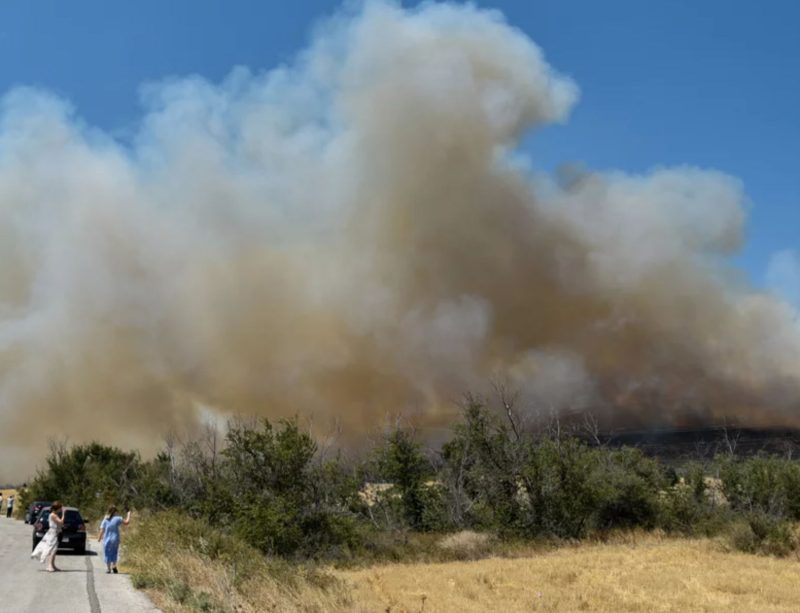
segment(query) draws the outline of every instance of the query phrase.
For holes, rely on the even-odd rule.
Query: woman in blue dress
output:
[[[125,519],[116,515],[117,509],[112,505],[108,510],[107,514],[100,526],[100,532],[98,536],[98,541],[102,540],[105,560],[107,567],[107,573],[118,573],[117,564],[120,539],[120,529],[121,525],[127,526],[130,522],[131,512],[128,511]]]

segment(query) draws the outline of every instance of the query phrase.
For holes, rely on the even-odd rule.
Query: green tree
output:
[[[444,526],[445,511],[441,486],[435,479],[435,473],[431,462],[425,457],[421,445],[416,441],[413,432],[397,428],[386,437],[383,445],[376,450],[374,459],[377,475],[392,485],[391,489],[383,493],[384,503],[398,506],[402,521],[411,529],[419,531],[430,531],[441,530]]]
[[[264,552],[285,555],[319,556],[336,549],[353,547],[358,540],[354,515],[350,509],[350,503],[355,494],[354,480],[345,478],[337,463],[321,463],[315,461],[317,446],[309,434],[300,430],[296,420],[281,421],[277,428],[266,419],[257,427],[233,425],[227,434],[221,469],[234,526],[239,534]]]
[[[94,442],[70,447],[63,444],[52,444],[44,469],[40,470],[30,484],[28,496],[31,500],[37,499],[50,500],[60,499],[67,505],[79,507],[88,517],[101,515],[109,503],[125,505],[135,500],[138,494],[137,486],[142,465],[139,455],[134,452],[125,452],[117,448]]]

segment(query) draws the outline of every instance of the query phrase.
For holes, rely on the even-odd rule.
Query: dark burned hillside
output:
[[[666,460],[707,459],[721,453],[732,453],[738,456],[745,457],[761,454],[778,455],[793,458],[800,456],[800,429],[784,428],[761,429],[755,428],[706,427],[704,428],[676,428],[665,430],[641,430],[619,431],[603,434],[598,437],[601,442],[612,447],[636,447],[646,454]]]

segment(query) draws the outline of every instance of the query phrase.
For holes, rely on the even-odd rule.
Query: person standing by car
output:
[[[7,511],[6,516],[7,518],[11,518],[13,510],[14,500],[14,496],[15,495],[11,494],[8,499],[7,506]]]
[[[120,529],[121,525],[129,526],[132,511],[128,510],[125,519],[116,515],[117,509],[113,505],[108,508],[107,514],[101,525],[97,541],[103,541],[103,547],[105,560],[107,567],[107,573],[118,573],[117,564],[120,539]]]
[[[58,501],[54,501],[51,506],[50,510],[48,531],[36,547],[31,554],[31,558],[37,559],[42,563],[47,563],[46,571],[51,572],[60,570],[55,565],[55,559],[59,544],[59,534],[63,526],[65,513],[62,504]]]

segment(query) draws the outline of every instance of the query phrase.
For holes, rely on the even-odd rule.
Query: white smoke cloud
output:
[[[768,264],[765,277],[769,288],[796,308],[800,308],[800,256],[795,250],[782,250],[773,254]]]
[[[314,42],[289,65],[257,75],[238,67],[220,85],[195,77],[147,85],[144,116],[131,146],[85,124],[68,103],[40,90],[20,89],[4,95],[0,109],[0,446],[17,448],[0,468],[0,480],[25,472],[53,434],[153,449],[166,429],[185,426],[209,410],[276,416],[302,412],[338,419],[353,433],[372,427],[388,411],[413,410],[434,424],[452,418],[449,401],[505,371],[538,402],[592,408],[632,419],[678,419],[678,408],[690,405],[705,417],[746,412],[753,420],[796,419],[800,338],[791,307],[732,282],[728,257],[740,246],[745,215],[740,182],[717,172],[688,168],[657,169],[644,175],[583,173],[564,184],[527,175],[515,146],[530,129],[565,120],[578,97],[577,85],[548,66],[539,48],[498,14],[463,5],[429,4],[411,10],[374,0],[319,27]]]

